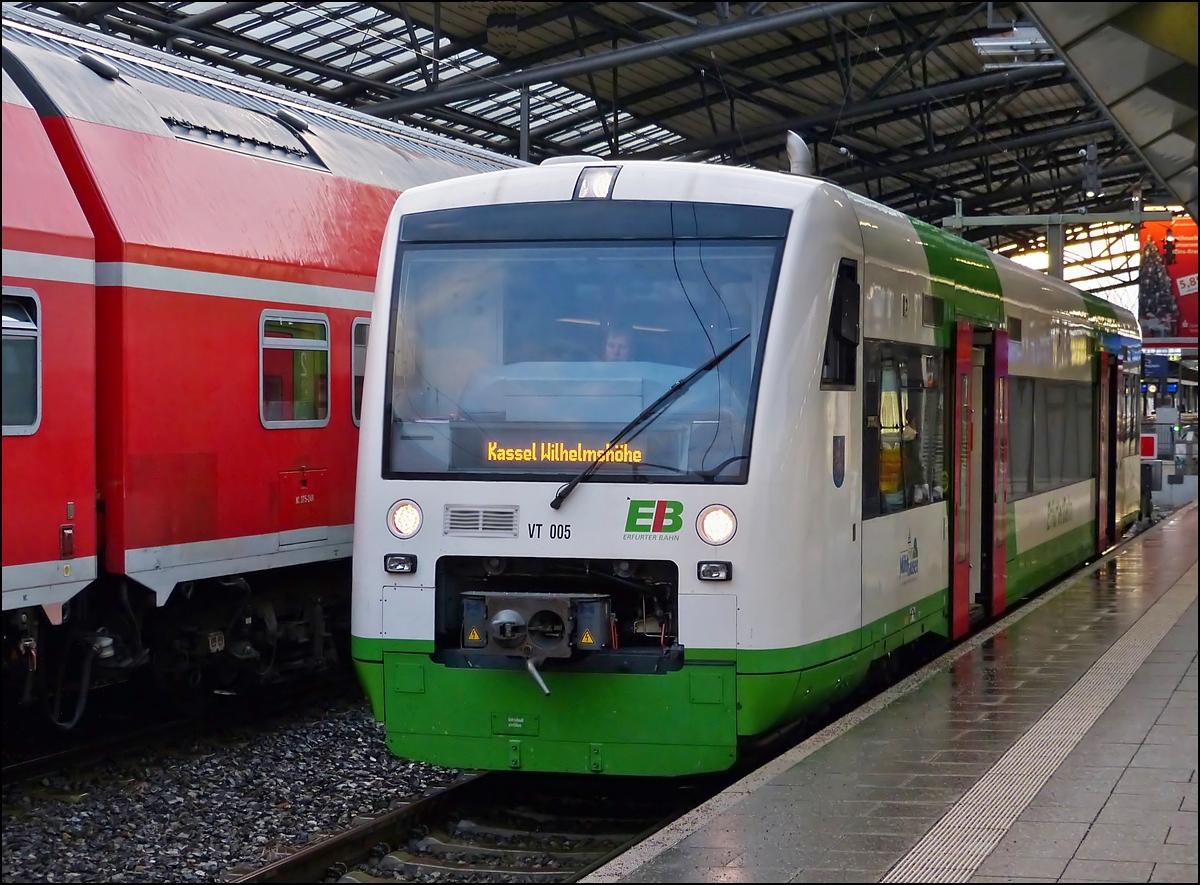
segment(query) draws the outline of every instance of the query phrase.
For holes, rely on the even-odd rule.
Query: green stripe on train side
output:
[[[860,683],[872,661],[884,656],[928,633],[948,636],[948,590],[943,589],[855,630],[805,645],[786,649],[751,650],[739,648],[737,656],[738,735],[745,737],[754,736],[811,713],[847,694]]]
[[[372,662],[382,662],[384,652],[419,653],[432,654],[436,649],[434,640],[375,639],[351,636],[351,655],[357,660]]]
[[[1113,353],[1120,353],[1123,347],[1137,346],[1140,342],[1140,332],[1132,318],[1127,314],[1124,319],[1118,314],[1113,304],[1101,298],[1086,292],[1081,293],[1088,316],[1089,324],[1095,333],[1101,347]]]
[[[910,219],[925,251],[930,274],[932,294],[943,299],[946,307],[945,318],[949,325],[959,318],[996,327],[1003,326],[1005,319],[1001,283],[990,254],[983,248],[916,219]]]
[[[932,615],[942,613],[947,601],[948,590],[943,589],[865,625],[860,629],[855,629],[842,634],[796,647],[777,649],[737,649],[736,656],[739,674],[768,674],[801,671],[853,654],[865,647],[870,647],[902,631],[911,624],[924,620]],[[700,653],[689,649],[686,653],[689,660]]]
[[[1098,318],[1112,320],[1119,320],[1119,316],[1112,304],[1104,299],[1081,290],[1080,292],[1089,314],[1089,318],[1094,324]]]
[[[1082,564],[1096,552],[1096,522],[1093,520],[1008,559],[1006,571],[1006,602],[1010,604],[1019,600],[1073,568]]]

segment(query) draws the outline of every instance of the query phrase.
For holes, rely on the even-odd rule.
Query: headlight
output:
[[[409,554],[386,554],[384,558],[384,564],[385,572],[392,574],[410,574],[415,573],[417,562],[417,556]]]
[[[701,539],[710,545],[717,546],[725,544],[734,536],[737,526],[736,518],[732,511],[723,505],[716,504],[706,507],[699,514],[696,525],[697,531]]]
[[[393,504],[388,513],[388,528],[398,539],[408,539],[412,537],[420,530],[423,520],[422,511],[414,501],[404,499]]]

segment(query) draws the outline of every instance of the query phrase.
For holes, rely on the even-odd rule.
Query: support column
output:
[[[520,99],[520,135],[519,158],[523,161],[529,161],[530,129],[530,95],[528,86],[521,88]]]
[[[1048,224],[1047,229],[1047,249],[1049,262],[1047,274],[1061,280],[1064,276],[1064,226],[1060,224]]]
[[[440,50],[441,28],[441,2],[434,2],[433,5],[433,41],[432,45],[433,57],[433,64],[432,85],[434,89],[438,88],[440,81]]]

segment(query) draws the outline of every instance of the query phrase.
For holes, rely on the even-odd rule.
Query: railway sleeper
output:
[[[603,850],[587,851],[544,851],[490,847],[454,841],[448,835],[445,840],[434,835],[428,835],[409,844],[412,850],[420,854],[436,855],[454,861],[465,854],[506,860],[516,863],[551,859],[563,862],[586,864],[603,855]]]
[[[452,863],[431,861],[411,855],[406,852],[396,851],[381,858],[378,869],[396,872],[408,879],[415,879],[432,874],[445,876],[459,882],[464,874],[503,877],[519,877],[523,880],[553,882],[561,880],[566,873],[575,868],[571,865],[550,869],[532,869],[522,866],[504,866],[474,863]]]
[[[582,830],[609,828],[629,828],[633,831],[639,831],[654,822],[655,818],[643,816],[631,817],[606,816],[602,817],[579,814],[556,814],[549,812],[542,812],[527,808],[514,808],[505,810],[505,815],[515,820],[527,821],[539,825],[550,824],[559,828],[569,827]]]
[[[552,844],[580,846],[596,844],[614,847],[628,840],[631,833],[577,833],[565,831],[542,831],[534,832],[489,824],[477,823],[468,819],[460,819],[453,827],[454,834],[462,837],[492,839],[501,842],[530,842],[551,843],[554,848],[559,847]]]

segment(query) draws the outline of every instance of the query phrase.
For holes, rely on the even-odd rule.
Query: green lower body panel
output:
[[[747,674],[738,676],[738,732],[745,737],[752,737],[782,726],[815,712],[848,694],[863,680],[872,660],[871,649],[865,649],[843,658],[798,672],[777,674]]]
[[[1006,575],[1006,603],[1010,604],[1019,600],[1084,562],[1096,553],[1096,523],[1092,521],[1016,556],[1008,560]]]
[[[455,768],[673,776],[725,770],[737,761],[739,740],[764,734],[813,713],[850,693],[863,679],[873,661],[928,633],[945,633],[947,591],[943,590],[858,630],[795,648],[758,650],[690,649],[682,670],[654,675],[543,670],[551,695],[545,696],[524,669],[449,668],[432,660],[433,642],[352,638],[352,657],[376,719],[385,723],[387,746],[397,755]]]
[[[422,654],[384,653],[378,669],[360,667],[360,674],[383,682],[366,691],[372,699],[382,695],[387,744],[396,755],[459,768],[645,775],[683,775],[728,769],[737,757],[735,678],[734,664],[687,664],[679,671],[652,675],[544,670],[543,675],[552,693],[546,697],[525,671],[445,667]]]
[[[738,734],[744,737],[759,735],[815,712],[847,695],[862,682],[872,662],[928,634],[947,636],[947,591],[943,590],[850,633],[792,649],[759,651],[742,649],[738,653]],[[766,672],[775,667],[779,672]]]
[[[370,704],[373,716],[379,722],[385,722],[383,683],[383,667],[382,660],[372,661],[354,658],[353,662],[357,676]]]

